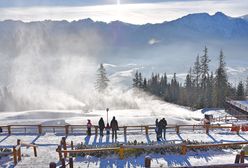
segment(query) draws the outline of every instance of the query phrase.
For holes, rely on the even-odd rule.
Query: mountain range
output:
[[[39,60],[45,60],[54,68],[61,61],[60,58],[67,56],[75,58],[84,57],[97,63],[101,62],[118,65],[137,64],[139,69],[146,74],[151,74],[151,72],[186,73],[192,65],[196,56],[204,54],[202,51],[206,45],[209,50],[209,55],[212,61],[210,69],[214,70],[218,63],[218,57],[220,50],[223,50],[228,67],[237,68],[243,67],[248,68],[247,46],[248,42],[248,23],[247,15],[242,17],[235,18],[227,16],[220,12],[218,12],[213,15],[202,13],[190,14],[176,20],[155,24],[134,25],[119,21],[115,21],[108,23],[86,19],[69,22],[64,20],[60,21],[54,21],[48,20],[44,21],[30,22],[15,21],[11,20],[0,21],[0,81],[4,81],[8,80],[8,76],[14,66],[26,66],[25,60],[29,60],[29,62],[39,64]]]

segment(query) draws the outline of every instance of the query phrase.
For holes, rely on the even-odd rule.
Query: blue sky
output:
[[[0,20],[5,20],[9,19],[16,20],[29,21],[52,20],[66,20],[70,21],[88,18],[91,18],[96,21],[110,22],[116,20],[122,21],[135,24],[156,23],[173,20],[191,13],[199,13],[206,12],[213,15],[215,12],[220,11],[232,17],[237,17],[248,14],[248,0],[162,0],[164,1],[158,0],[0,0]]]

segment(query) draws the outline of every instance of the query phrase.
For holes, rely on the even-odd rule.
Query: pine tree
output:
[[[138,88],[139,84],[139,74],[137,70],[133,79],[133,86],[134,88]]]
[[[204,55],[201,58],[200,72],[201,76],[200,74],[201,79],[200,84],[201,82],[200,86],[201,84],[201,88],[205,89],[207,86],[207,81],[209,77],[209,65],[208,65],[210,61],[210,60],[207,53],[208,53],[208,49],[205,47],[204,51]]]
[[[160,85],[160,89],[161,95],[162,97],[165,93],[167,85],[167,76],[165,72],[164,74],[161,78]]]
[[[244,86],[242,81],[240,81],[237,88],[236,96],[238,100],[244,100],[245,99]]]
[[[184,105],[187,105],[192,106],[193,102],[193,85],[192,76],[192,72],[191,67],[189,71],[189,72],[186,77],[185,84],[185,95],[181,97],[187,99],[182,101],[187,103]]]
[[[143,87],[144,91],[148,91],[147,81],[145,77],[143,83]]]
[[[199,55],[197,55],[196,60],[193,67],[193,72],[192,70],[193,74],[192,76],[193,84],[192,82],[193,86],[193,89],[192,87],[193,91],[192,96],[193,97],[192,101],[194,102],[193,105],[194,107],[198,108],[199,105],[197,104],[200,104],[200,98],[199,96],[201,92],[200,91],[200,85],[201,69],[200,59]]]
[[[143,88],[143,78],[141,73],[139,73],[138,76],[138,88]]]
[[[207,107],[212,107],[213,105],[213,96],[214,82],[214,76],[212,71],[211,74],[207,82],[208,82],[207,85],[207,92],[206,90],[207,96],[206,94],[207,98]]]
[[[194,64],[193,70],[193,74],[194,80],[193,79],[194,85],[198,88],[199,88],[200,78],[201,72],[201,68],[199,55],[197,55],[196,60]]]
[[[223,51],[221,49],[219,59],[219,66],[215,73],[216,77],[215,77],[214,94],[214,105],[217,107],[224,107],[225,99],[227,95],[228,91],[228,83],[227,74],[225,66]]]
[[[171,91],[171,98],[170,98],[172,102],[176,102],[175,103],[178,101],[179,97],[179,83],[177,81],[176,74],[175,72],[171,81],[171,89],[170,87]]]
[[[109,79],[107,78],[107,74],[105,69],[103,65],[104,64],[100,64],[100,66],[98,70],[97,71],[97,78],[95,87],[98,91],[99,92],[104,92],[108,85]]]
[[[207,93],[209,89],[207,88],[209,83],[209,65],[208,65],[210,61],[209,57],[208,56],[208,50],[206,46],[204,50],[204,54],[205,55],[201,56],[201,76],[200,76],[201,78],[200,83],[201,91],[200,106],[204,107],[208,105],[208,93]]]

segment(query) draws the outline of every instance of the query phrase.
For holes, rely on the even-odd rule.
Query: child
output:
[[[90,120],[88,118],[87,129],[87,135],[90,136],[91,136],[91,129],[92,125]]]
[[[106,128],[105,126],[106,131],[106,135],[109,135],[110,133],[110,126],[108,122]]]

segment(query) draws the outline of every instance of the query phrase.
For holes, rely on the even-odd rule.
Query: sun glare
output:
[[[119,5],[120,5],[120,0],[117,0],[116,4]]]

